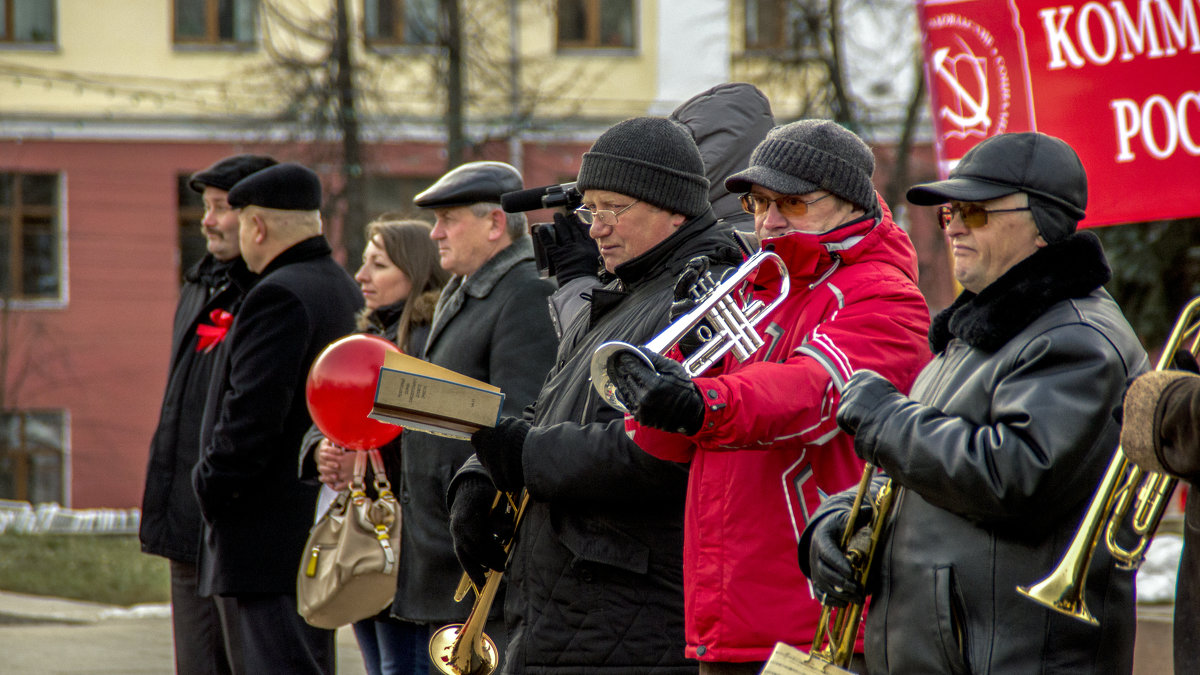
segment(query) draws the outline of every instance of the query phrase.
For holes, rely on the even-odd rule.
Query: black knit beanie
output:
[[[758,185],[785,195],[801,195],[824,189],[867,212],[873,212],[878,204],[871,178],[874,168],[873,152],[858,136],[831,120],[802,120],[774,128],[753,152],[748,168],[727,178],[725,182],[727,188],[734,193],[748,193],[752,185]]]
[[[576,187],[581,193],[590,190],[605,190],[632,197],[668,211],[693,218],[702,214],[710,208],[708,197],[709,186],[700,152],[691,135],[681,124],[665,118],[641,117],[623,121],[603,133],[583,156]]]

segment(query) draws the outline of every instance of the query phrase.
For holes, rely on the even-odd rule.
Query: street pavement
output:
[[[0,675],[169,675],[174,672],[169,606],[164,605],[139,606],[129,609],[11,593],[0,591]],[[1135,675],[1158,675],[1171,672],[1171,604],[1142,604],[1138,610],[1138,632],[1135,650]],[[351,629],[339,629],[337,637],[337,666],[339,675],[366,675]]]

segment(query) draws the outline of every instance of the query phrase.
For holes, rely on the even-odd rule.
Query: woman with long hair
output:
[[[407,354],[420,357],[423,352],[437,299],[450,274],[440,267],[437,248],[430,236],[431,226],[423,221],[399,219],[385,215],[366,225],[366,243],[361,266],[355,275],[363,295],[365,305],[358,317],[358,331],[381,336],[393,342]],[[429,672],[428,643],[431,627],[388,617],[389,608],[375,616],[356,622],[353,626],[368,675],[397,675]],[[338,447],[314,430],[305,438],[304,451],[311,452],[315,444],[317,470],[320,481],[334,490],[344,490],[352,476],[355,452]],[[400,485],[400,437],[380,448],[389,483]]]

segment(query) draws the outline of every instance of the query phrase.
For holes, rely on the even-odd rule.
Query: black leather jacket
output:
[[[1100,621],[1098,628],[1046,609],[1016,592],[1016,586],[1036,583],[1053,569],[1063,554],[1116,447],[1119,430],[1110,413],[1120,402],[1127,379],[1149,369],[1145,352],[1111,296],[1101,287],[1110,274],[1098,241],[1088,232],[1045,248],[1021,262],[977,296],[967,291],[933,321],[931,344],[937,356],[919,375],[908,398],[897,394],[885,399],[859,427],[855,450],[902,485],[878,565],[880,574],[867,617],[866,654],[870,673],[1126,673],[1132,670],[1134,623],[1132,573],[1115,571],[1105,551],[1096,552],[1086,581],[1086,604]]]

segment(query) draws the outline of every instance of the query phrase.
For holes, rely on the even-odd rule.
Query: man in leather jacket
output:
[[[843,391],[837,417],[840,427],[855,435],[855,453],[884,471],[898,490],[867,589],[854,578],[838,544],[854,494],[841,492],[823,503],[801,539],[800,558],[816,589],[841,605],[872,592],[866,620],[865,656],[870,673],[1111,673],[1132,671],[1134,624],[1132,572],[1117,570],[1104,547],[1097,549],[1086,576],[1086,603],[1100,622],[1097,627],[1039,605],[1016,590],[1036,583],[1056,567],[1117,445],[1119,428],[1110,413],[1120,403],[1126,380],[1147,370],[1146,354],[1112,297],[1103,288],[1111,274],[1099,241],[1089,232],[1074,232],[1086,206],[1086,174],[1075,152],[1060,139],[1034,132],[992,136],[967,153],[946,180],[914,186],[906,196],[918,206],[950,202],[939,211],[954,258],[954,274],[965,290],[934,319],[929,338],[935,356],[905,396],[872,371],[858,371]]]

